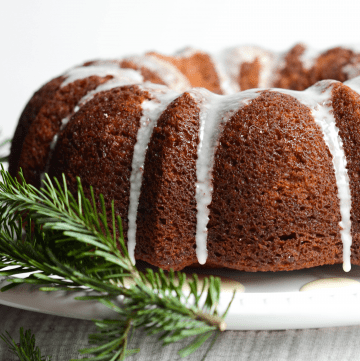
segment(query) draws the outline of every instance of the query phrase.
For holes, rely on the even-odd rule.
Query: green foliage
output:
[[[53,182],[47,177],[41,190],[27,184],[20,171],[18,180],[13,178],[2,168],[1,174],[4,182],[0,182],[0,271],[0,276],[11,276],[22,273],[33,272],[25,278],[10,278],[11,284],[5,287],[1,291],[26,283],[39,285],[43,291],[92,289],[99,292],[98,296],[78,297],[79,300],[95,299],[116,312],[117,320],[95,320],[99,333],[89,336],[89,341],[93,346],[80,352],[94,355],[88,360],[121,360],[139,350],[127,350],[129,338],[133,330],[143,329],[150,335],[157,334],[161,342],[166,345],[189,338],[193,338],[189,345],[178,353],[184,358],[203,345],[208,338],[225,329],[224,315],[219,315],[217,309],[220,296],[220,279],[212,276],[206,278],[201,286],[195,273],[189,281],[184,273],[172,271],[166,274],[162,269],[155,272],[151,268],[142,273],[132,264],[125,245],[120,217],[115,215],[114,206],[112,202],[111,219],[107,219],[104,198],[100,196],[101,210],[97,210],[94,194],[91,188],[91,201],[85,197],[79,178],[76,198],[67,189],[64,175],[61,184],[57,180]],[[17,266],[10,270],[2,270],[8,266]],[[185,282],[189,285],[190,291],[185,291]],[[120,306],[118,299],[120,295],[122,300]],[[108,225],[108,220],[112,226],[111,230]],[[52,278],[59,275],[62,279]]]
[[[19,358],[20,361],[51,361],[52,357],[50,356],[42,356],[38,347],[35,347],[35,336],[31,334],[31,330],[27,330],[24,334],[23,328],[20,328],[20,342],[16,343],[6,331],[6,334],[0,335],[0,337],[8,346],[10,351]]]
[[[11,141],[10,139],[6,139],[0,143],[0,163],[3,163],[8,162],[9,158],[9,157],[7,154],[6,156],[2,154],[4,148],[5,150],[7,146]]]

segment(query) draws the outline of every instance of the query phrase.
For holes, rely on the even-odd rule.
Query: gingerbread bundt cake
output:
[[[322,53],[311,52],[302,45],[298,45],[285,54],[276,54],[254,47],[233,48],[214,55],[188,49],[172,57],[155,53],[109,61],[91,61],[52,80],[35,93],[23,112],[13,139],[9,169],[15,176],[21,166],[27,182],[39,187],[45,173],[58,177],[65,173],[70,191],[76,192],[76,177],[80,176],[87,196],[91,184],[97,196],[102,192],[108,207],[114,199],[116,213],[122,217],[125,237],[131,257],[148,262],[161,268],[178,270],[197,263],[249,271],[267,271],[290,270],[344,262],[344,270],[349,271],[351,263],[360,265],[360,78],[345,81],[360,74],[360,52],[349,48],[334,48]]]

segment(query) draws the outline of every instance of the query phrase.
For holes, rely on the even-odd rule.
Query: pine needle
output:
[[[0,335],[0,338],[9,346],[9,351],[19,358],[19,361],[51,361],[53,356],[41,356],[41,353],[39,347],[35,347],[35,337],[29,329],[24,333],[22,326],[20,329],[20,342],[16,343],[11,337],[7,331],[5,334]]]

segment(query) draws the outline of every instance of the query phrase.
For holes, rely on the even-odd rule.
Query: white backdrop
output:
[[[257,0],[239,1],[225,0],[217,1],[183,0],[179,1],[161,0],[130,1],[112,0],[2,0],[0,11],[0,28],[1,74],[0,103],[1,107],[0,126],[3,130],[2,136],[11,136],[14,130],[20,113],[34,91],[51,78],[55,77],[68,68],[89,59],[121,56],[153,50],[169,53],[189,45],[210,51],[236,45],[253,44],[278,51],[285,50],[300,41],[320,49],[342,44],[360,44],[360,1],[354,0],[333,1],[329,0]]]

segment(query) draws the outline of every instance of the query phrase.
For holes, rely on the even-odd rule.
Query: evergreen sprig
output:
[[[22,326],[20,329],[20,342],[16,343],[11,337],[7,331],[5,335],[0,335],[0,338],[8,345],[9,349],[13,354],[19,358],[19,361],[51,361],[53,357],[49,356],[41,356],[40,350],[38,346],[35,347],[35,337],[29,329],[24,333]]]
[[[85,197],[81,183],[79,178],[76,198],[68,191],[64,175],[61,184],[55,178],[54,183],[47,176],[40,190],[26,183],[21,171],[17,180],[2,168],[1,173],[3,180],[0,185],[0,276],[11,276],[9,285],[2,288],[2,292],[23,283],[39,285],[42,291],[71,290],[96,290],[100,295],[79,297],[78,300],[96,300],[117,312],[117,320],[97,320],[98,333],[89,337],[89,342],[95,346],[79,351],[85,354],[92,354],[91,358],[84,360],[121,360],[139,350],[128,350],[127,346],[133,330],[144,329],[149,335],[157,333],[164,346],[191,337],[196,338],[178,353],[184,357],[190,354],[203,345],[208,338],[215,336],[226,328],[224,320],[226,313],[220,316],[217,310],[220,296],[220,279],[212,276],[205,278],[201,286],[196,273],[189,280],[184,273],[171,271],[167,274],[162,270],[155,271],[148,269],[142,273],[132,263],[125,245],[120,217],[115,215],[114,202],[111,207],[111,218],[107,219],[104,198],[100,196],[100,210],[97,209],[94,193],[91,188],[91,201]],[[28,274],[25,278],[13,277],[20,273]],[[15,268],[4,270],[7,266],[15,266]],[[186,282],[190,291],[184,290]],[[112,226],[108,227],[108,220]]]
[[[6,149],[8,145],[9,144],[11,143],[11,139],[4,139],[0,144],[0,163],[8,162],[9,158],[9,155],[3,155],[2,151],[3,151],[4,147],[6,152],[7,149]]]

